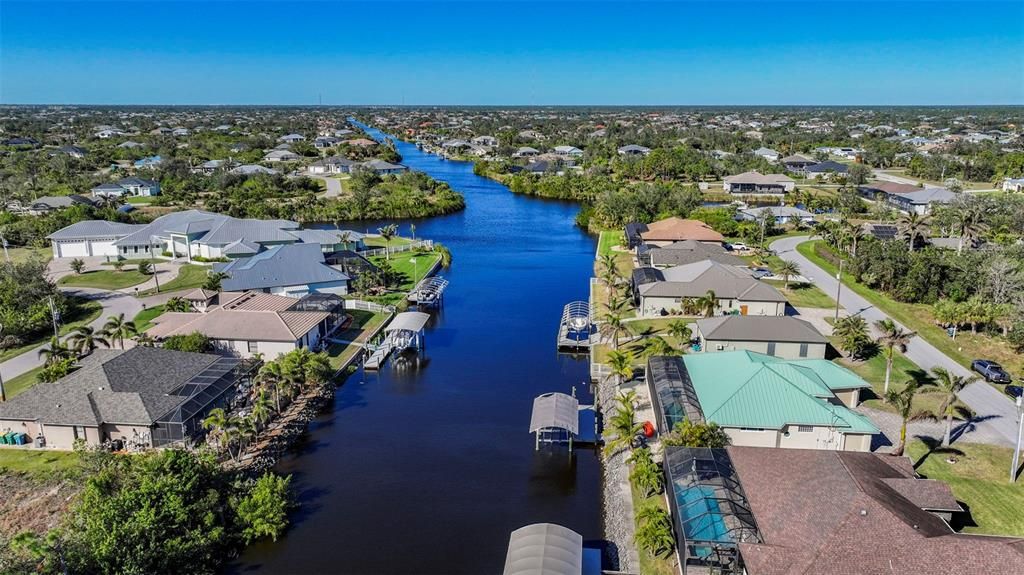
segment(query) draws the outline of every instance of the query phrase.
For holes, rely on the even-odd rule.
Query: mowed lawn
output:
[[[61,474],[76,473],[79,469],[79,455],[74,452],[49,450],[34,450],[19,448],[0,448],[0,472],[7,473],[11,472],[32,475],[41,475],[52,476]]]
[[[8,398],[12,398],[23,392],[38,382],[37,375],[43,370],[42,366],[32,369],[13,378],[4,382],[4,386],[5,392]]]
[[[816,308],[829,309],[835,307],[835,301],[815,285],[808,283],[799,283],[791,281],[788,288],[784,287],[786,282],[775,280],[762,280],[777,289],[784,295],[793,307]]]
[[[954,443],[954,447],[964,454],[956,456],[956,464],[947,463],[948,453],[933,453],[920,462],[928,452],[928,447],[919,440],[908,444],[908,454],[917,465],[917,472],[926,478],[941,480],[950,486],[956,498],[968,507],[975,526],[963,526],[963,532],[1024,537],[1024,485],[1008,482],[1013,449],[981,444]]]
[[[52,259],[53,251],[51,247],[11,247],[7,249],[7,255],[10,259],[12,263],[20,263],[34,259],[41,259],[45,261]]]
[[[930,385],[933,380],[930,374],[920,368],[897,350],[894,357],[893,368],[889,389],[902,390],[908,381],[915,381],[921,386],[914,400],[915,411],[937,412],[942,400],[941,394],[927,392],[935,387]],[[840,357],[835,362],[851,370],[873,386],[871,392],[862,391],[861,396],[862,403],[867,407],[883,411],[894,412],[893,408],[884,401],[884,387],[886,360],[883,353],[879,353],[865,361],[855,361]]]
[[[183,264],[180,268],[177,277],[165,283],[161,283],[160,288],[161,293],[198,288],[205,282],[211,267],[193,264]],[[140,292],[140,296],[152,295],[157,293],[156,288]]]
[[[971,334],[969,330],[961,330],[954,341],[943,328],[935,323],[931,306],[922,304],[911,304],[898,302],[883,294],[854,281],[853,277],[844,273],[843,284],[857,293],[891,317],[919,335],[944,354],[968,368],[974,358],[985,358],[994,360],[1000,363],[1017,378],[1024,375],[1024,354],[1018,354],[1012,350],[1004,339],[986,334]],[[821,239],[800,243],[796,250],[833,276],[837,269],[815,251],[815,246],[820,245]]]
[[[377,266],[381,265],[386,261],[390,261],[390,265],[400,278],[400,282],[397,288],[402,291],[410,291],[418,281],[423,279],[432,266],[441,258],[440,254],[435,252],[424,252],[410,251],[391,255],[389,260],[384,256],[376,256],[371,259]]]
[[[164,305],[157,305],[143,310],[134,317],[133,322],[138,332],[143,332],[153,326],[152,320],[164,313],[165,307]]]
[[[113,270],[104,270],[88,271],[81,274],[74,274],[63,277],[58,283],[65,286],[83,287],[100,289],[117,290],[126,288],[146,282],[152,276],[144,274],[132,269],[126,269],[121,271]]]

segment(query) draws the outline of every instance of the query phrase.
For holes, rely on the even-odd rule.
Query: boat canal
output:
[[[417,236],[441,242],[453,252],[453,266],[441,273],[451,282],[425,331],[425,357],[418,362],[389,361],[379,372],[356,372],[338,391],[332,408],[310,424],[309,431],[277,469],[291,475],[300,506],[285,537],[250,546],[233,569],[238,573],[439,574],[501,573],[510,531],[533,522],[553,522],[569,527],[591,542],[602,537],[600,462],[595,451],[577,448],[571,455],[565,447],[536,451],[528,429],[534,396],[553,391],[570,393],[574,385],[582,403],[591,403],[587,361],[555,353],[555,340],[564,304],[586,299],[596,241],[573,224],[577,205],[516,195],[501,184],[473,174],[471,163],[445,160],[406,143],[395,142],[406,166],[446,182],[465,196],[466,209],[458,214],[399,223],[406,238],[414,222]],[[352,228],[375,230],[379,223],[357,222]],[[385,134],[366,127],[372,138],[383,139]]]

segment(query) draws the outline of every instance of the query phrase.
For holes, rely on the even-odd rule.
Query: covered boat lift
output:
[[[559,351],[579,352],[590,348],[592,337],[595,331],[589,303],[584,301],[574,301],[564,306],[558,330],[556,346]]]
[[[364,364],[364,369],[377,370],[395,350],[415,349],[420,352],[425,349],[424,336],[424,329],[430,318],[429,314],[421,312],[404,312],[396,315],[392,321],[384,329],[385,338],[382,343],[374,349]]]
[[[593,444],[598,440],[596,412],[592,405],[580,405],[576,397],[561,393],[553,392],[539,396],[534,399],[530,425],[530,432],[535,434],[535,448],[539,449],[541,443],[568,443],[571,452],[574,442]]]
[[[443,301],[443,294],[449,282],[442,277],[432,276],[428,276],[420,280],[407,297],[408,301],[419,306],[428,307],[440,306]]]
[[[538,523],[525,526],[511,532],[503,575],[583,575],[584,570],[583,536],[570,529],[556,524],[546,523]]]

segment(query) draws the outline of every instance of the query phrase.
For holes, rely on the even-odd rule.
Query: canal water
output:
[[[405,165],[446,182],[466,197],[466,210],[450,216],[399,222],[404,236],[409,236],[409,223],[415,223],[417,236],[443,242],[453,253],[453,266],[441,274],[451,281],[442,308],[427,327],[425,360],[398,368],[389,362],[379,373],[356,373],[339,389],[332,410],[316,420],[293,454],[279,464],[279,471],[291,474],[300,505],[292,527],[282,539],[250,546],[234,569],[236,573],[443,574],[493,574],[502,572],[509,532],[528,523],[553,522],[572,528],[593,542],[601,538],[601,472],[597,453],[583,449],[536,451],[528,429],[533,398],[545,392],[576,390],[582,401],[589,402],[587,361],[555,354],[556,332],[563,304],[587,297],[596,241],[573,224],[577,206],[513,194],[497,182],[473,175],[471,163],[448,161],[397,141]],[[375,230],[378,223],[357,223],[354,228]],[[384,134],[367,129],[378,140]]]

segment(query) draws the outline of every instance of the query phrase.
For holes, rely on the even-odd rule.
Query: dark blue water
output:
[[[247,548],[237,572],[272,573],[414,574],[501,573],[510,531],[533,522],[554,522],[572,528],[591,541],[601,538],[600,466],[596,454],[587,450],[536,452],[528,427],[533,398],[543,392],[576,390],[587,400],[587,362],[555,354],[555,336],[563,304],[586,297],[596,241],[573,225],[577,206],[515,195],[497,183],[474,175],[470,163],[446,161],[399,142],[404,164],[447,182],[466,197],[467,210],[454,215],[415,221],[417,237],[434,238],[450,248],[455,263],[443,274],[451,281],[444,304],[426,332],[426,358],[418,368],[396,369],[390,363],[377,374],[356,373],[339,389],[333,410],[316,420],[294,454],[280,463],[280,472],[291,473],[301,506],[287,535],[276,543],[267,542]],[[353,227],[375,229],[376,222]],[[406,236],[409,222],[400,222]]]

